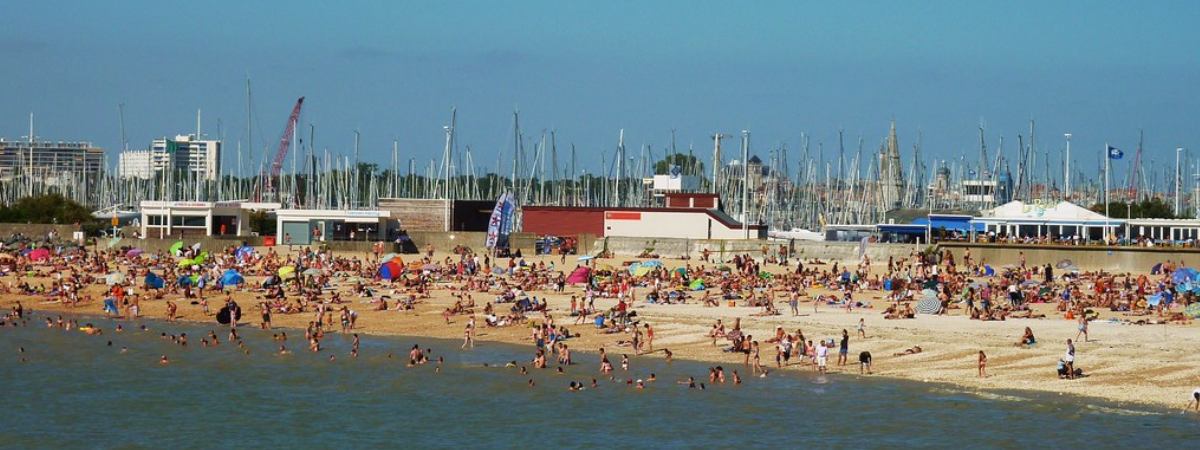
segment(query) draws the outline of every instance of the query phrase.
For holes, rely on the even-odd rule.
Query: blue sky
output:
[[[260,149],[276,141],[296,96],[307,96],[302,126],[316,125],[316,148],[348,154],[355,129],[362,133],[362,158],[379,162],[390,160],[392,139],[399,139],[402,158],[417,158],[418,167],[439,156],[451,106],[457,107],[460,150],[470,144],[479,164],[493,165],[498,149],[511,159],[511,112],[519,108],[527,135],[556,129],[560,150],[574,142],[583,168],[598,170],[602,152],[611,152],[622,127],[631,151],[649,143],[660,156],[673,128],[683,149],[689,144],[708,155],[711,133],[751,130],[757,154],[786,142],[796,162],[802,132],[809,135],[813,153],[820,141],[833,156],[838,128],[845,130],[849,147],[861,136],[874,149],[895,117],[906,157],[920,130],[925,154],[940,158],[977,157],[977,124],[986,122],[990,148],[1003,136],[1010,156],[1032,117],[1038,121],[1039,148],[1058,158],[1065,132],[1071,132],[1075,164],[1096,166],[1105,141],[1131,152],[1143,128],[1149,160],[1173,163],[1175,146],[1200,149],[1200,51],[1200,2],[716,2],[318,2],[162,1],[78,2],[8,2],[0,35],[0,60],[4,61],[0,135],[13,140],[26,133],[29,111],[37,114],[37,135],[51,139],[88,139],[110,149],[119,148],[118,104],[125,103],[126,130],[131,148],[145,147],[153,137],[194,131],[196,108],[203,109],[204,132],[216,135],[218,118],[227,144],[226,167],[231,167],[236,141],[245,139],[245,77],[254,82],[254,148]]]

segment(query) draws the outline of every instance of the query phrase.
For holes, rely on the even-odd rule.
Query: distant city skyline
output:
[[[903,157],[910,158],[920,131],[926,160],[978,160],[978,125],[986,123],[988,148],[994,152],[1002,135],[1008,160],[1014,157],[1018,134],[1028,135],[1029,119],[1037,120],[1039,150],[1047,152],[1059,175],[1065,133],[1072,133],[1073,168],[1095,174],[1106,142],[1133,156],[1140,128],[1146,132],[1146,160],[1173,165],[1177,146],[1187,148],[1191,165],[1199,158],[1200,56],[1193,49],[1200,35],[1193,23],[1200,13],[1196,2],[858,2],[850,4],[759,2],[735,7],[727,2],[478,2],[244,3],[226,1],[172,4],[134,0],[115,5],[89,2],[29,2],[9,6],[12,18],[0,32],[0,58],[6,62],[4,107],[0,109],[0,136],[16,141],[27,134],[29,112],[36,113],[36,135],[47,140],[87,140],[107,149],[111,166],[121,148],[117,105],[124,104],[127,141],[130,149],[145,149],[154,138],[194,132],[197,108],[209,138],[223,137],[226,174],[236,167],[237,143],[242,140],[245,170],[273,151],[296,97],[306,96],[300,136],[316,126],[316,149],[351,155],[355,129],[361,133],[362,160],[388,166],[393,139],[398,140],[403,168],[412,157],[420,168],[439,158],[452,106],[458,109],[458,151],[471,147],[477,165],[493,168],[500,150],[506,167],[512,168],[512,110],[520,110],[523,131],[533,141],[545,130],[556,130],[560,153],[576,145],[581,170],[600,171],[602,151],[610,158],[623,128],[630,156],[649,143],[658,159],[664,154],[674,128],[681,152],[692,146],[707,165],[714,132],[752,131],[752,151],[765,160],[770,150],[786,143],[793,166],[799,162],[802,133],[809,136],[811,154],[822,144],[826,161],[837,156],[837,130],[844,129],[848,154],[855,152],[861,135],[866,153],[878,150],[895,118]],[[246,77],[253,82],[254,145],[246,144]],[[1122,176],[1128,163],[1114,164],[1114,176]]]

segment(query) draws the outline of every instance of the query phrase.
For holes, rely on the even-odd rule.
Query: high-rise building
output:
[[[192,135],[178,135],[173,139],[161,138],[155,139],[148,150],[132,150],[121,152],[118,161],[118,174],[124,178],[138,178],[149,179],[169,170],[176,172],[190,172],[194,176],[208,180],[217,180],[219,172],[221,140],[204,140]]]
[[[899,146],[895,125],[893,120],[885,147],[879,157],[879,176],[881,199],[884,207],[888,210],[897,209],[903,207],[903,196],[905,189]]]
[[[97,177],[101,175],[104,167],[104,150],[88,142],[10,141],[0,138],[0,179],[11,180],[19,174],[38,178],[50,183],[67,182],[81,182],[90,176]]]

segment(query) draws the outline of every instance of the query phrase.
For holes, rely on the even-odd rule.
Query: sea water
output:
[[[633,358],[629,372],[619,369],[619,350],[610,348],[618,382],[599,373],[598,355],[577,353],[577,362],[560,375],[552,368],[519,375],[518,369],[498,367],[511,360],[527,365],[532,347],[479,342],[473,350],[460,351],[458,342],[410,337],[362,337],[359,358],[349,357],[350,337],[330,334],[321,353],[308,352],[301,333],[289,329],[289,355],[276,355],[272,332],[240,327],[249,355],[228,341],[228,327],[144,322],[150,331],[137,331],[142,322],[123,322],[126,332],[114,333],[116,322],[88,317],[105,331],[101,337],[47,328],[39,314],[26,327],[0,327],[0,446],[19,448],[231,448],[235,447],[404,448],[720,447],[1056,447],[1192,447],[1200,433],[1200,421],[1195,415],[1053,395],[1022,393],[977,393],[941,385],[861,377],[774,372],[765,379],[742,373],[744,384],[708,384],[706,364]],[[432,357],[446,359],[439,374],[434,363],[406,368],[408,350],[415,344],[432,348]],[[652,372],[659,378],[641,391],[626,384],[625,379],[646,379]],[[202,349],[199,339],[214,329],[222,344]],[[163,333],[189,335],[186,349],[160,337]],[[676,384],[690,375],[707,385],[705,391]],[[582,392],[567,391],[570,380],[590,386]],[[599,388],[590,388],[592,377],[599,379]],[[172,363],[158,364],[164,353]]]

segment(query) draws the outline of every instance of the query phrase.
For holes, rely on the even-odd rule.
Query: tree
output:
[[[668,154],[664,159],[657,161],[654,165],[655,174],[669,174],[669,170],[672,165],[676,165],[680,167],[682,173],[691,175],[704,172],[704,165],[695,156],[680,153]]]
[[[1127,219],[1130,218],[1151,218],[1168,219],[1181,218],[1175,216],[1173,212],[1173,207],[1162,200],[1158,198],[1151,198],[1136,202],[1131,203],[1115,202],[1109,202],[1108,209],[1108,213],[1111,218]],[[1101,214],[1105,214],[1105,205],[1102,203],[1098,203],[1089,208],[1093,211]]]
[[[59,194],[49,194],[40,196],[21,198],[11,205],[0,207],[0,222],[15,223],[52,223],[63,224],[84,223],[96,220],[87,208],[82,205]]]

